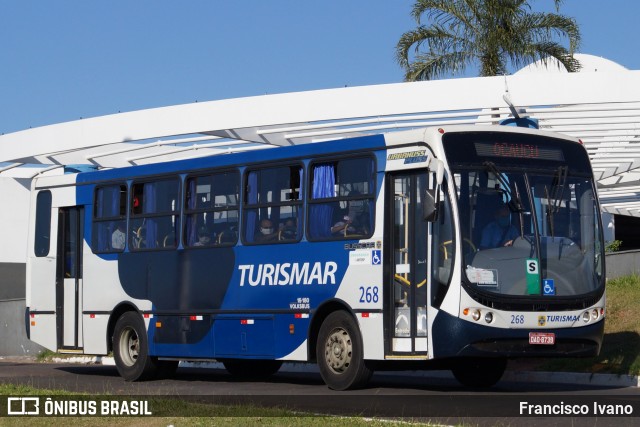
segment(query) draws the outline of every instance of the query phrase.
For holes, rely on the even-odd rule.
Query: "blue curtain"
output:
[[[248,176],[248,180],[247,184],[248,186],[247,199],[246,204],[253,204],[257,203],[258,199],[258,179],[257,172],[251,172]],[[245,233],[245,237],[246,241],[250,242],[254,242],[254,236],[256,228],[257,215],[257,211],[252,209],[253,210],[247,210],[246,216]]]
[[[309,230],[311,238],[323,238],[331,235],[333,209],[330,204],[310,204],[309,221]],[[315,166],[313,172],[314,174],[313,179],[312,198],[315,199],[335,197],[335,176],[333,164],[327,164],[325,165],[319,165]]]
[[[143,214],[154,213],[156,212],[156,183],[145,183],[143,191]],[[146,248],[155,248],[158,237],[157,226],[157,221],[152,218],[147,218],[145,223],[146,231]]]
[[[186,238],[188,246],[192,246],[196,243],[197,239],[197,215],[191,214],[186,217]],[[196,208],[197,204],[196,179],[191,179],[188,183],[187,195],[188,194],[187,207],[190,211]]]

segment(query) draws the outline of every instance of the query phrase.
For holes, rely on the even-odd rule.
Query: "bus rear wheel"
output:
[[[507,362],[506,358],[463,358],[455,361],[451,369],[454,376],[462,385],[469,387],[477,387],[481,388],[490,387],[496,384],[502,377],[506,368]]]
[[[337,311],[332,313],[324,320],[319,331],[316,349],[316,358],[322,378],[329,388],[336,390],[343,390],[359,388],[367,383],[373,372],[366,365],[364,360],[362,340],[358,327],[353,317],[344,311]]]
[[[144,322],[141,316],[135,312],[130,311],[121,315],[116,323],[113,336],[113,350],[116,367],[120,375],[127,381],[136,381],[152,379],[157,376],[161,363],[155,358],[148,356],[148,342],[146,330]],[[173,365],[171,361],[167,361],[170,368]],[[177,368],[177,362],[174,362]]]

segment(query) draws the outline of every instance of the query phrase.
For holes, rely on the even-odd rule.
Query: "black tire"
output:
[[[316,358],[322,378],[329,388],[336,390],[343,390],[361,388],[367,383],[371,376],[373,371],[367,367],[364,360],[362,339],[357,325],[353,317],[345,311],[337,311],[332,313],[324,320],[319,331],[316,349]]]
[[[228,373],[234,376],[245,379],[252,378],[266,378],[278,372],[283,362],[279,360],[259,360],[237,359],[225,359],[221,361]]]
[[[117,320],[114,331],[112,344],[115,362],[119,374],[127,381],[138,381],[147,380],[155,378],[158,373],[158,362],[157,358],[153,358],[148,355],[148,343],[147,334],[144,322],[142,318],[137,312],[130,311],[125,313]]]
[[[507,362],[506,358],[463,358],[455,361],[451,369],[454,376],[462,385],[469,387],[485,388],[495,385],[501,378],[506,368]]]

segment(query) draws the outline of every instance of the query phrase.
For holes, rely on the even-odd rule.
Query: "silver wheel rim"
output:
[[[325,360],[328,367],[335,373],[341,374],[348,370],[351,363],[353,350],[352,341],[350,336],[346,330],[342,328],[336,328],[331,332],[326,341],[325,346]]]
[[[136,362],[138,358],[139,354],[140,347],[140,343],[138,335],[134,329],[130,327],[126,327],[120,335],[119,344],[120,353],[122,360],[126,366],[133,366]]]

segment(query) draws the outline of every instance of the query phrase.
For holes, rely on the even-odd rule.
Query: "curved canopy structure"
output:
[[[521,115],[538,119],[541,128],[565,133],[582,139],[589,152],[598,183],[603,209],[611,213],[640,216],[640,121],[640,71],[630,71],[610,61],[582,54],[583,71],[579,73],[554,72],[557,68],[550,64],[548,73],[536,63],[510,76],[456,79],[347,88],[260,96],[189,104],[123,113],[35,128],[0,136],[0,177],[29,178],[48,169],[68,165],[88,164],[101,169],[297,144],[311,143],[348,136],[447,124],[492,124],[511,116],[513,111],[505,100],[505,93]]]

